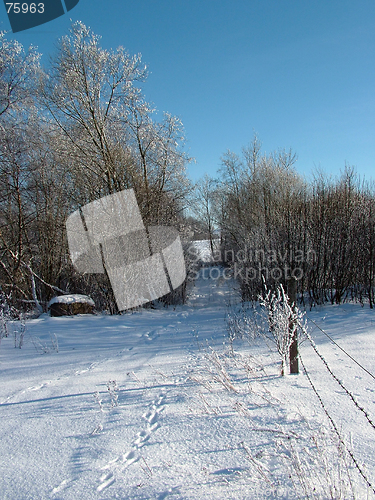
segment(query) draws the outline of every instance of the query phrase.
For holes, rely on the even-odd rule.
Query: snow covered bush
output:
[[[251,341],[260,335],[260,329],[256,319],[256,311],[253,303],[251,310],[250,310],[243,306],[243,303],[240,308],[232,307],[226,316],[226,327],[228,334],[230,344],[233,349],[233,343],[237,338],[241,339],[245,338]]]
[[[10,336],[10,327],[9,322],[17,318],[18,314],[14,307],[9,305],[8,297],[2,292],[0,292],[0,341],[1,343],[1,338]]]
[[[17,328],[14,329],[14,347],[17,348],[21,349],[24,343],[26,330],[26,324],[24,318],[22,317],[18,323]]]
[[[303,318],[303,314],[295,304],[291,304],[288,296],[285,292],[281,283],[274,293],[266,288],[264,297],[259,296],[259,303],[264,308],[266,315],[266,322],[268,326],[268,330],[271,335],[281,359],[281,375],[284,375],[291,345],[296,334],[298,334],[298,330],[306,330],[306,326]]]

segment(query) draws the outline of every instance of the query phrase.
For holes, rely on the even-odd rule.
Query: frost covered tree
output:
[[[140,109],[134,108],[128,123],[128,130],[126,138],[127,150],[133,166],[129,170],[131,178],[131,184],[135,191],[145,222],[149,224],[163,223],[168,224],[175,223],[182,211],[186,195],[190,189],[190,184],[185,175],[185,165],[190,160],[188,156],[182,149],[184,142],[184,131],[181,121],[168,113],[164,113],[163,120],[155,122],[149,109]]]
[[[30,177],[29,162],[29,152],[33,141],[29,125],[35,115],[36,82],[40,71],[39,62],[40,56],[32,46],[26,52],[18,41],[9,41],[3,32],[0,35],[0,284],[11,302],[18,297],[26,301],[29,297],[27,291],[30,285],[29,279],[25,270],[24,259],[30,256],[30,244],[28,230],[28,225],[32,217],[27,200],[27,187]]]
[[[26,104],[30,102],[35,94],[35,80],[40,68],[39,63],[40,55],[35,48],[31,46],[26,52],[22,46],[18,41],[6,39],[4,32],[0,32],[0,117],[5,114],[14,111],[20,111]]]
[[[65,221],[68,215],[79,207],[102,196],[133,187],[146,224],[179,224],[184,206],[184,198],[189,186],[185,173],[185,164],[189,160],[183,149],[184,141],[182,124],[177,118],[167,114],[159,121],[154,120],[153,109],[145,100],[138,85],[146,79],[147,72],[139,55],[131,56],[121,46],[116,50],[105,50],[100,45],[100,38],[79,22],[72,25],[69,34],[59,41],[57,51],[44,71],[39,66],[39,56],[32,47],[26,53],[18,42],[10,42],[1,34],[0,45],[0,284],[17,307],[33,301],[41,309],[53,294],[62,290],[92,293],[100,307],[112,310],[106,292],[108,285],[99,278],[90,279],[77,275],[69,261],[65,227]]]
[[[312,182],[307,182],[299,176],[294,167],[296,157],[291,151],[279,150],[267,155],[261,153],[259,140],[255,137],[252,143],[239,155],[229,151],[222,156],[221,180],[221,192],[219,226],[221,230],[224,255],[241,251],[241,259],[246,259],[246,267],[250,273],[237,273],[244,299],[256,300],[262,288],[262,276],[266,279],[268,287],[275,289],[280,283],[285,286],[290,276],[298,280],[297,286],[302,302],[307,300],[312,304],[321,304],[327,301],[338,304],[348,299],[368,301],[370,307],[374,307],[375,279],[375,244],[374,233],[375,193],[374,184],[361,181],[352,167],[347,166],[335,180],[318,171]]]
[[[134,188],[146,221],[153,221],[161,219],[160,211],[180,198],[186,180],[184,169],[188,158],[181,148],[184,142],[182,125],[176,117],[166,114],[161,122],[156,122],[152,119],[153,109],[145,100],[139,86],[147,78],[147,70],[139,55],[130,56],[122,46],[112,50],[103,49],[100,44],[100,38],[80,21],[71,25],[70,33],[59,41],[56,54],[52,57],[50,67],[46,71],[40,90],[42,103],[49,112],[53,122],[63,132],[66,148],[72,163],[72,174],[81,193],[81,203],[128,188]]]
[[[123,125],[128,121],[130,110],[136,106],[141,108],[145,106],[141,93],[134,83],[145,80],[146,70],[139,55],[131,56],[120,46],[116,51],[100,48],[100,37],[95,34],[80,21],[71,25],[70,34],[60,39],[57,46],[57,52],[51,59],[50,68],[46,71],[41,88],[42,101],[49,111],[54,121],[64,133],[71,150],[76,167],[85,173],[92,183],[98,183],[105,186],[106,194],[110,194],[126,187],[127,181],[120,169],[126,162],[126,152],[123,148]]]
[[[289,150],[279,150],[269,154],[261,154],[259,141],[256,136],[251,144],[242,150],[242,156],[229,151],[222,156],[221,179],[220,227],[222,232],[223,255],[241,255],[241,260],[246,262],[246,268],[250,270],[249,278],[244,272],[239,277],[243,298],[256,299],[262,288],[262,279],[265,278],[268,286],[273,286],[279,281],[285,284],[290,271],[298,266],[294,259],[299,249],[305,251],[304,241],[300,237],[304,222],[300,212],[300,201],[306,189],[305,184],[293,167],[297,157]]]

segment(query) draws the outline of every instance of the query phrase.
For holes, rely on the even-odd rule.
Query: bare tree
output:
[[[254,272],[251,277],[237,273],[245,298],[256,298],[261,288],[262,275],[272,290],[281,283],[285,286],[288,280],[287,269],[298,271],[298,289],[302,300],[309,294],[311,304],[328,301],[338,304],[349,298],[361,300],[367,299],[371,308],[374,300],[374,213],[375,199],[373,187],[362,183],[352,167],[346,166],[339,178],[331,179],[320,172],[309,185],[293,170],[296,157],[291,151],[279,150],[269,155],[261,155],[259,140],[255,137],[253,143],[243,150],[242,156],[227,152],[223,157],[221,189],[222,193],[220,225],[224,238],[224,255],[231,254],[231,250],[240,250],[246,254],[246,265]]]
[[[223,156],[221,172],[223,177],[221,189],[222,196],[220,225],[223,233],[224,246],[223,255],[233,255],[239,250],[252,273],[238,275],[244,296],[256,299],[262,288],[263,277],[269,286],[280,280],[285,285],[288,278],[285,268],[291,269],[295,268],[295,254],[299,244],[299,235],[301,231],[301,200],[305,191],[305,184],[293,168],[296,157],[291,151],[279,150],[269,155],[261,154],[259,139],[255,136],[253,141],[247,148],[243,148],[242,157],[230,152]],[[272,272],[282,269],[282,276]]]
[[[184,144],[184,134],[181,120],[167,113],[164,114],[164,119],[160,122],[154,122],[148,110],[133,109],[129,125],[129,130],[127,146],[133,162],[132,180],[139,204],[145,220],[148,224],[162,223],[170,223],[174,221],[178,212],[182,209],[181,203],[190,189],[190,184],[187,180],[185,173],[185,164],[191,160],[186,153],[181,149]]]
[[[214,232],[216,225],[215,215],[217,210],[217,180],[210,178],[207,174],[196,183],[192,198],[191,207],[190,206],[192,212],[198,221],[202,222],[205,229],[208,235],[212,254],[214,254]]]

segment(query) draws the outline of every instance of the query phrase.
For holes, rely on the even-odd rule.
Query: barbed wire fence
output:
[[[353,411],[359,412],[366,420],[368,425],[375,431],[375,419],[371,416],[369,410],[365,409],[358,399],[335,372],[321,353],[308,330],[307,320],[314,324],[330,341],[331,343],[339,349],[357,366],[370,377],[375,380],[375,375],[341,346],[324,330],[313,320],[305,313],[302,312],[296,319],[300,333],[299,338],[300,348],[302,345],[311,346],[315,354],[316,354],[334,382],[339,385],[343,397],[349,397],[353,405]],[[304,360],[304,349],[298,348],[298,355],[303,371],[325,414],[337,438],[338,442],[347,455],[348,459],[352,462],[356,471],[358,472],[368,488],[368,492],[375,496],[375,478],[372,478],[368,471],[365,463],[362,463],[354,451],[353,446],[348,444],[339,425],[325,401],[325,397],[318,388],[313,376],[309,371]],[[242,314],[228,315],[230,320],[228,325],[229,329],[230,340],[233,341],[235,337],[246,335],[252,338],[260,334],[268,326],[266,321],[258,325],[257,317],[259,313],[252,311],[254,317],[250,319],[247,314],[242,311]],[[286,294],[283,301],[289,300]],[[268,339],[267,334],[263,338]]]
[[[361,364],[355,359],[344,349],[324,330],[313,320],[309,317],[310,316],[305,315],[307,319],[313,323],[326,337],[344,353],[353,361],[363,370],[375,380],[375,376],[369,371]]]
[[[314,383],[301,354],[299,351],[299,359],[300,361],[307,379],[332,427],[340,443],[346,451],[348,455],[351,459],[355,467],[375,496],[375,485],[373,480],[369,478],[367,474],[363,469],[358,460],[351,449],[349,449],[334,419],[328,410],[327,406]],[[350,399],[354,405],[354,407],[364,415],[369,425],[375,430],[375,425],[369,414],[359,403],[356,398],[333,371],[324,357],[319,351],[314,341],[309,333],[308,334],[307,328],[300,325],[304,334],[308,340],[314,351],[320,359],[330,375]],[[352,356],[348,353],[326,332],[313,320],[307,316],[306,316],[308,320],[312,322],[319,330],[329,338],[331,342],[339,348],[343,352],[365,372],[373,378],[375,379],[374,375],[368,370]]]

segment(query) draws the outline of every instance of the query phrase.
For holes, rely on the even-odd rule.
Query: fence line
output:
[[[367,412],[363,407],[361,407],[353,395],[344,385],[341,381],[333,372],[325,359],[319,352],[314,342],[309,333],[305,329],[305,333],[313,348],[316,353],[322,361],[329,373],[351,399],[354,404],[357,408],[359,410],[364,414],[366,418],[369,423],[375,431],[375,425],[372,421]]]
[[[299,354],[299,358],[304,371],[307,378],[322,407],[334,430],[340,442],[344,447],[347,452],[351,458],[355,466],[366,483],[375,495],[375,488],[361,468],[352,451],[348,449],[333,419],[329,413],[318,391],[314,385],[308,372],[306,368],[300,353]]]
[[[307,319],[313,323],[322,333],[328,337],[330,341],[334,344],[351,359],[363,370],[368,374],[375,380],[375,376],[364,367],[348,353],[338,344],[336,342],[331,336],[327,333],[313,320],[306,315]]]

